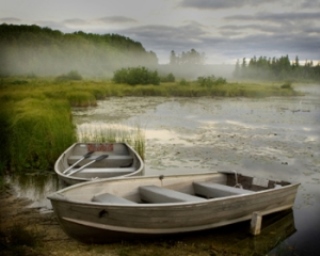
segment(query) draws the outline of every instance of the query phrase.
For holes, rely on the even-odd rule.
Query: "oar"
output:
[[[66,175],[69,176],[79,172],[84,169],[88,166],[94,163],[95,162],[100,161],[108,157],[108,155],[102,155],[84,165],[78,169],[73,172],[72,172]]]
[[[84,156],[83,154],[83,157],[70,166],[65,170],[63,172],[64,175],[66,173],[79,163],[83,160],[90,157],[94,152],[95,151],[91,151],[87,152]]]

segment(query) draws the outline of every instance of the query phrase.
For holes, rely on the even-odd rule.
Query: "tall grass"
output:
[[[80,142],[125,142],[132,146],[137,152],[144,161],[145,155],[145,131],[138,125],[134,127],[127,126],[123,125],[110,124],[104,125],[100,124],[100,125],[92,123],[94,124],[89,124],[79,125],[77,128],[77,140]]]
[[[74,91],[76,92],[70,92],[66,93],[66,97],[72,106],[78,107],[82,107],[95,106],[97,105],[95,96],[92,94],[88,92],[78,91]]]
[[[6,135],[10,135],[10,140],[6,149],[10,160],[9,167],[17,172],[23,172],[26,170],[47,170],[52,169],[54,162],[61,152],[69,145],[75,141],[74,127],[72,123],[70,106],[68,102],[64,100],[54,100],[47,99],[43,100],[30,98],[16,102],[9,111],[11,115],[7,122],[9,122],[10,128]]]

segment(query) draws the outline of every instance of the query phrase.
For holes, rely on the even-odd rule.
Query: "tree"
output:
[[[172,49],[170,56],[170,64],[179,65],[185,65],[183,64],[192,65],[203,65],[205,61],[205,55],[203,52],[202,54],[198,52],[194,49],[189,50],[191,51],[181,53],[180,56],[177,56],[175,52]]]
[[[246,68],[247,67],[246,58],[243,58],[241,66],[242,68]]]
[[[176,55],[174,50],[172,50],[170,56],[170,63],[171,65],[175,65],[178,64],[178,57]]]
[[[235,69],[233,74],[234,78],[235,76],[236,78],[241,76],[241,69],[239,60],[238,58],[235,66]]]

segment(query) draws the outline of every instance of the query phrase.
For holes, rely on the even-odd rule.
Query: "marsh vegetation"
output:
[[[1,108],[0,112],[1,126],[0,140],[2,144],[0,158],[0,164],[1,172],[13,172],[46,171],[51,170],[55,160],[69,145],[78,140],[71,114],[72,107],[85,107],[96,106],[98,100],[105,99],[109,97],[122,97],[139,96],[142,101],[144,96],[183,97],[257,97],[280,96],[293,96],[302,94],[295,91],[291,85],[283,86],[283,83],[267,83],[263,84],[247,83],[228,83],[225,79],[212,77],[201,77],[194,81],[181,80],[181,81],[161,83],[160,85],[130,85],[122,83],[118,84],[108,80],[96,80],[72,79],[76,75],[72,72],[69,78],[57,81],[57,78],[47,79],[12,77],[1,79],[1,90],[0,94]],[[130,142],[143,155],[143,136],[139,127],[132,138],[129,133],[114,135],[113,132],[99,131],[90,139],[109,140],[124,140]]]

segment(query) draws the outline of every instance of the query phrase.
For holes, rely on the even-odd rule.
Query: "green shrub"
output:
[[[185,86],[190,84],[189,83],[186,79],[181,79],[179,83],[179,85]]]
[[[160,80],[160,81],[165,83],[169,82],[167,83],[171,82],[175,82],[175,78],[173,74],[171,73],[170,73],[166,76],[162,76]]]
[[[215,85],[222,85],[227,83],[226,79],[225,79],[221,77],[216,78],[213,74],[212,76],[203,77],[199,77],[197,78],[197,82],[200,86],[209,88]]]
[[[114,72],[113,82],[118,83],[125,83],[131,85],[135,85],[139,84],[144,85],[148,84],[159,85],[160,83],[160,78],[157,72],[158,71],[151,71],[144,67],[137,67],[133,68],[123,68]]]
[[[287,82],[285,83],[279,87],[282,89],[292,89],[291,82]]]

